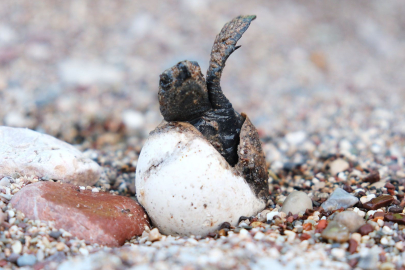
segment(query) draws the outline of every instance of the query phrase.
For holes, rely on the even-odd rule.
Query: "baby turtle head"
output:
[[[201,116],[205,112],[212,108],[211,107],[208,92],[205,80],[197,62],[185,60],[166,70],[160,75],[159,90],[158,94],[159,98],[160,110],[162,115],[166,121],[189,121]]]

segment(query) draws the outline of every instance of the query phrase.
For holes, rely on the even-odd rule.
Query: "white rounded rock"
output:
[[[265,202],[257,197],[245,180],[235,168],[231,167],[213,146],[204,138],[200,132],[191,125],[186,123],[180,123],[172,124],[163,122],[149,137],[143,148],[138,161],[136,175],[136,190],[138,201],[143,205],[152,221],[163,234],[184,235],[199,235],[204,236],[218,229],[223,222],[229,222],[233,225],[237,224],[240,216],[250,216],[256,214],[265,207]]]
[[[4,126],[0,126],[0,178],[17,173],[24,175],[42,177],[59,180],[68,183],[79,185],[94,185],[98,180],[101,173],[101,167],[91,159],[85,158],[81,152],[73,146],[67,143],[48,135],[39,133],[25,128],[13,128]]]

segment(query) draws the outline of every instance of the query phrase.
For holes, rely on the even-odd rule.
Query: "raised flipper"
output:
[[[217,35],[211,51],[211,57],[207,74],[207,86],[208,88],[210,101],[214,109],[225,109],[232,108],[232,105],[222,92],[220,85],[220,81],[223,69],[224,69],[226,60],[234,51],[241,46],[236,46],[239,39],[240,39],[251,23],[256,17],[255,15],[248,15],[246,16],[239,16],[224,25],[220,33]]]

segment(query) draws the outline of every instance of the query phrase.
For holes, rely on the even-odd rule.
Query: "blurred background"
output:
[[[365,149],[372,149],[374,154],[388,150],[394,145],[398,155],[404,155],[405,113],[405,1],[280,1],[274,0],[252,1],[185,0],[153,1],[74,0],[68,1],[42,0],[2,0],[0,4],[0,124],[15,127],[26,127],[47,133],[84,148],[101,149],[106,146],[122,143],[140,150],[144,139],[161,121],[157,98],[159,74],[176,63],[185,59],[198,61],[203,71],[207,70],[211,47],[215,37],[225,23],[240,14],[256,14],[257,18],[239,42],[242,47],[228,59],[222,81],[223,90],[239,112],[246,112],[257,127],[263,140],[269,162],[294,158],[288,155],[291,145],[305,152],[316,151],[358,153]]]

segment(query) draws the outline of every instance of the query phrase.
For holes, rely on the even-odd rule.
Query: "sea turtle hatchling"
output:
[[[165,233],[204,235],[217,228],[220,223],[227,221],[235,225],[240,215],[252,215],[263,209],[269,195],[267,174],[264,155],[256,128],[245,114],[236,112],[222,91],[220,81],[226,60],[238,48],[237,43],[256,16],[238,16],[226,24],[216,38],[212,50],[206,82],[197,62],[185,60],[166,70],[161,74],[158,93],[160,108],[164,120],[150,135],[142,150],[138,161],[136,177],[137,198],[145,208],[154,223]],[[201,208],[206,216],[201,218],[192,215],[193,211]]]

